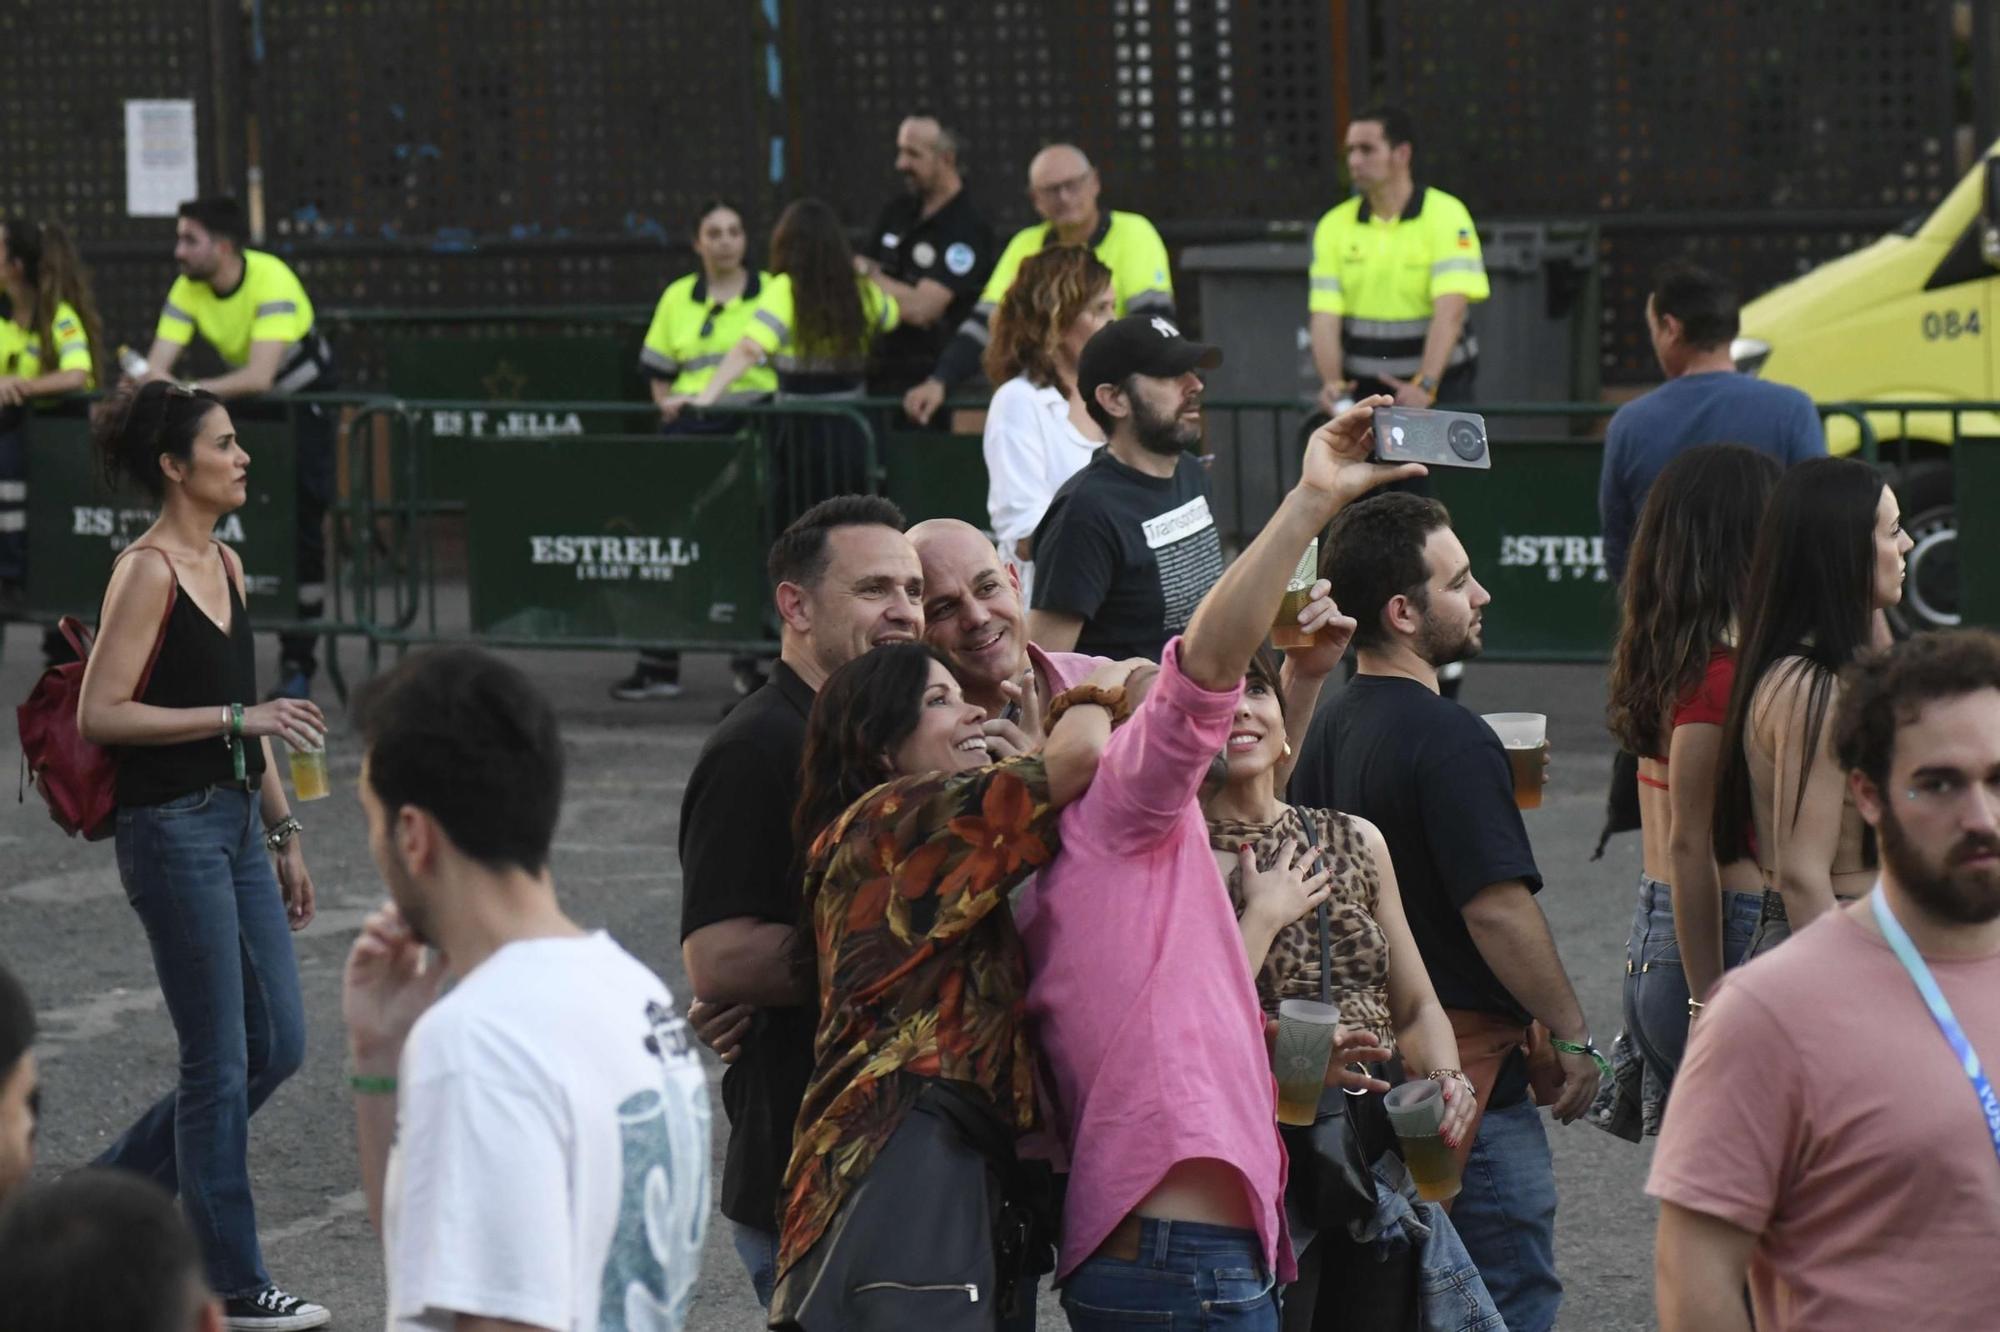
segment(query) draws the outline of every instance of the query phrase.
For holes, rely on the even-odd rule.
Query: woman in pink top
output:
[[[1275,1126],[1275,1096],[1253,976],[1230,900],[1212,855],[1196,794],[1227,739],[1246,667],[1274,620],[1288,577],[1309,542],[1345,504],[1383,483],[1424,474],[1421,466],[1381,467],[1369,462],[1372,409],[1390,400],[1377,396],[1315,432],[1303,460],[1302,477],[1263,531],[1203,600],[1184,637],[1168,642],[1156,681],[1129,721],[1108,740],[1092,787],[1062,813],[1062,849],[1016,914],[1030,965],[1028,1008],[1049,1077],[1055,1123],[1072,1165],[1057,1274],[1072,1329],[1127,1327],[1134,1316],[1201,1319],[1203,1327],[1277,1330],[1276,1286],[1295,1274],[1280,1207],[1287,1165]]]

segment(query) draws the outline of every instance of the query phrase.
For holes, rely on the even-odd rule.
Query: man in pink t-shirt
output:
[[[1657,1302],[1663,1332],[1750,1332],[1741,1293],[1747,1273],[1759,1332],[1875,1332],[1898,1327],[1977,1329],[2000,1327],[2000,1101],[1982,1101],[1970,1073],[1981,1055],[2000,1059],[2000,635],[1971,631],[1920,636],[1847,673],[1832,726],[1857,809],[1879,836],[1883,876],[1873,894],[1815,923],[1769,954],[1728,975],[1697,1020],[1665,1119],[1647,1190],[1662,1202],[1657,1242]],[[1947,1007],[1941,1021],[1910,973],[1929,972]],[[1964,1067],[1944,1034],[1947,1021],[1958,1023],[1974,1057]],[[1907,969],[1896,943],[1905,934],[1914,954]]]
[[[1055,1104],[1055,1125],[1071,1164],[1057,1277],[1073,1330],[1124,1325],[1133,1316],[1229,1317],[1228,1327],[1277,1329],[1276,1285],[1295,1275],[1281,1209],[1286,1163],[1275,1125],[1275,1093],[1254,982],[1231,903],[1211,852],[1196,794],[1227,737],[1249,660],[1276,616],[1288,578],[1309,542],[1343,505],[1376,486],[1423,470],[1370,464],[1371,410],[1380,397],[1321,428],[1308,444],[1301,479],[1265,528],[1202,601],[1184,636],[1168,642],[1151,689],[1108,743],[1090,790],[1063,812],[1061,851],[1015,913],[1030,965],[1029,1009]]]

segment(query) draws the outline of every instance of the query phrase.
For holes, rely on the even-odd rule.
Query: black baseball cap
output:
[[[1133,374],[1172,379],[1196,368],[1215,368],[1223,359],[1221,348],[1184,339],[1173,322],[1160,315],[1135,314],[1110,322],[1089,339],[1078,360],[1078,391],[1086,402],[1094,400],[1095,388],[1104,384],[1117,385]]]

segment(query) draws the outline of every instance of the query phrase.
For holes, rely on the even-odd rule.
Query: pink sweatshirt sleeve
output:
[[[1241,682],[1226,692],[1212,692],[1194,683],[1180,670],[1180,637],[1174,638],[1163,651],[1160,672],[1139,709],[1110,737],[1093,781],[1084,799],[1090,833],[1101,846],[1134,854],[1159,846],[1192,803],[1215,755],[1223,749],[1242,689]]]

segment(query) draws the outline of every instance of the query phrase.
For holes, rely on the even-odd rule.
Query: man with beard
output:
[[[1835,747],[1856,807],[1879,839],[1883,874],[1871,894],[1805,928],[1783,947],[1726,976],[1695,1021],[1646,1189],[1662,1202],[1655,1255],[1658,1314],[1664,1332],[1749,1332],[1753,1322],[1740,1293],[1748,1277],[1757,1328],[1769,1332],[1868,1332],[1906,1324],[1943,1328],[1993,1327],[2000,1296],[1994,1241],[2000,1234],[2000,1105],[1980,1056],[2000,1057],[2000,636],[1977,630],[1918,636],[1847,671],[1833,721]]]
[[[1552,1247],[1556,1199],[1550,1150],[1530,1087],[1527,1053],[1533,1023],[1546,1028],[1555,1065],[1541,1087],[1558,1120],[1569,1124],[1589,1108],[1600,1074],[1588,1027],[1534,894],[1542,882],[1514,796],[1508,760],[1498,737],[1479,717],[1439,693],[1439,669],[1479,652],[1482,608],[1490,602],[1441,503],[1413,494],[1389,492],[1343,510],[1330,529],[1321,569],[1336,598],[1356,620],[1357,673],[1338,698],[1315,717],[1301,751],[1288,798],[1294,806],[1334,808],[1376,824],[1387,842],[1412,934],[1458,1037],[1461,1066],[1474,1084],[1482,1115],[1460,1149],[1465,1181],[1451,1216],[1510,1329],[1544,1332],[1554,1324],[1562,1296]]]
[[[1220,349],[1189,341],[1163,316],[1133,315],[1110,323],[1093,335],[1078,360],[1078,391],[1108,442],[1056,492],[1032,542],[1037,569],[1029,637],[1047,652],[1071,651],[1115,659],[1159,656],[1164,643],[1187,627],[1195,608],[1223,573],[1221,547],[1209,505],[1207,472],[1193,452],[1203,439],[1202,381],[1196,370],[1221,364]]]
[[[709,1110],[705,1076],[665,985],[604,933],[584,930],[562,912],[548,863],[561,808],[565,753],[552,706],[518,669],[476,648],[454,648],[418,654],[370,684],[355,709],[364,751],[359,787],[373,858],[393,900],[366,920],[346,962],[343,992],[364,1190],[384,1243],[390,1329],[680,1328],[692,1297],[708,1210]]]
[[[962,145],[957,135],[930,115],[914,115],[902,120],[896,135],[895,167],[907,191],[886,205],[855,260],[857,272],[874,280],[897,304],[900,322],[880,340],[868,386],[870,395],[899,397],[926,377],[960,324],[967,318],[993,266],[996,252],[992,228],[967,195],[960,171]]]

